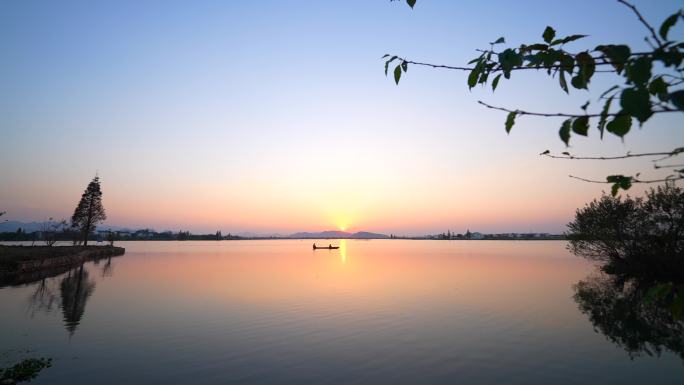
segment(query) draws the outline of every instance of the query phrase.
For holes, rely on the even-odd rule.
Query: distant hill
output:
[[[302,239],[372,239],[382,239],[389,238],[389,236],[382,234],[367,232],[362,232],[352,233],[341,231],[324,231],[322,232],[301,232],[295,233],[290,235],[289,238]]]
[[[234,234],[232,234],[240,237],[251,238],[286,238],[289,236],[278,233],[265,233],[245,232],[239,232]]]
[[[37,231],[40,231],[42,226],[44,222],[33,222],[12,221],[0,222],[0,232],[15,232],[19,227],[25,232],[29,233]],[[97,230],[103,230],[124,231],[132,231],[128,228],[117,226],[103,225],[97,226]],[[54,220],[50,223],[56,223]]]
[[[30,222],[10,221],[0,223],[0,232],[15,232],[18,228],[22,228],[26,232],[30,232],[39,231],[41,227],[42,223],[40,222]]]
[[[352,238],[357,239],[383,239],[390,238],[390,237],[384,234],[375,233],[367,232],[356,232],[358,233],[352,234]]]
[[[299,232],[289,235],[284,235],[276,233],[265,234],[261,234],[250,232],[242,232],[232,235],[236,235],[247,238],[267,238],[271,237],[280,238],[305,239],[389,239],[388,235],[363,231],[354,233],[332,230],[331,231],[315,232]],[[43,222],[34,222],[9,221],[5,222],[0,222],[0,233],[11,232],[15,232],[20,227],[24,232],[29,233],[41,230]],[[97,227],[97,230],[105,230],[134,232],[135,230],[130,228],[104,224]]]

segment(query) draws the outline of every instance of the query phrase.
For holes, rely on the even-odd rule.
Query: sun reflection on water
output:
[[[342,239],[339,244],[340,248],[341,261],[342,263],[346,263],[347,259],[346,246],[346,240]]]

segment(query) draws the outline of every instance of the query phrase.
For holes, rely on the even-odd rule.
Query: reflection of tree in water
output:
[[[574,221],[568,224],[568,247],[575,254],[600,263],[600,273],[588,277],[575,285],[575,298],[581,311],[588,315],[595,328],[602,332],[607,338],[625,349],[633,357],[644,353],[658,356],[665,350],[670,350],[684,359],[684,189],[671,183],[649,190],[643,198],[604,196],[577,210]]]
[[[36,286],[35,290],[29,298],[29,311],[32,317],[39,311],[47,312],[48,313],[52,311],[57,302],[58,298],[53,289],[49,284],[49,279],[44,277],[39,282]]]
[[[588,316],[594,327],[611,341],[624,348],[632,358],[643,353],[658,356],[665,350],[670,350],[684,359],[684,318],[682,313],[684,302],[684,285],[645,283],[633,278],[628,279],[602,273],[589,276],[574,286],[575,293],[574,297],[581,311]]]
[[[70,271],[62,280],[60,285],[60,289],[62,300],[62,308],[66,330],[67,329],[71,335],[76,330],[85,311],[85,306],[88,299],[94,291],[95,286],[95,282],[88,279],[88,272],[82,265],[78,268]]]
[[[28,299],[28,312],[32,317],[38,312],[50,313],[58,307],[61,298],[61,307],[66,328],[69,333],[73,334],[84,314],[86,302],[93,293],[96,284],[94,280],[90,280],[88,270],[82,265],[76,268],[62,267],[37,273],[19,274],[5,279],[5,281],[0,280],[0,285],[19,286],[30,284],[35,287]],[[114,270],[111,256],[108,257],[101,269],[102,278],[112,276]],[[93,264],[98,264],[99,260],[94,260]]]
[[[113,258],[109,257],[104,265],[102,269],[102,277],[111,277],[113,274],[113,270],[112,259]]]

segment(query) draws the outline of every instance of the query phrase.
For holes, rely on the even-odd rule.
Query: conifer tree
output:
[[[106,217],[105,211],[101,199],[102,195],[99,178],[97,175],[89,184],[84,192],[78,205],[75,210],[71,220],[73,228],[80,233],[83,238],[83,244],[87,245],[88,236],[94,231],[98,223],[104,221]]]

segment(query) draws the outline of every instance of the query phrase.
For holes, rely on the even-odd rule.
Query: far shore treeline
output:
[[[300,232],[289,235],[254,235],[246,236],[230,234],[223,235],[221,230],[206,234],[193,234],[189,231],[181,230],[177,232],[167,231],[159,232],[149,229],[133,230],[124,230],[102,229],[101,223],[107,218],[102,201],[102,193],[99,176],[96,175],[87,186],[72,216],[70,225],[66,219],[57,220],[50,218],[38,225],[39,229],[29,229],[30,224],[17,223],[16,231],[0,231],[0,242],[31,242],[32,246],[41,245],[52,246],[60,242],[71,242],[73,246],[82,245],[87,246],[88,241],[105,241],[112,246],[116,240],[137,241],[177,241],[200,240],[237,240],[260,239],[404,239],[441,240],[559,240],[566,239],[564,234],[534,233],[507,233],[485,234],[468,230],[464,233],[453,233],[449,230],[443,233],[420,236],[407,236],[392,234],[388,235],[361,231],[352,234],[342,231]],[[1,211],[0,216],[4,216],[7,212]]]
[[[346,235],[336,234],[310,233],[306,236],[301,236],[297,234],[289,235],[260,235],[245,236],[229,233],[225,235],[220,231],[204,234],[194,234],[188,231],[180,231],[176,232],[168,231],[159,232],[147,229],[132,231],[97,230],[89,235],[88,241],[109,241],[113,240],[122,241],[184,241],[207,240],[245,240],[310,239],[394,239],[417,240],[563,240],[567,238],[562,234],[536,233],[505,233],[485,234],[476,232],[472,233],[468,232],[461,234],[450,232],[420,236],[407,236],[376,234],[372,236],[360,237],[353,234]],[[46,232],[40,230],[32,231],[26,231],[19,226],[16,231],[0,232],[0,242],[31,242],[38,245],[50,242],[72,242],[81,235],[68,227],[57,233]],[[50,224],[40,227],[50,228]]]

